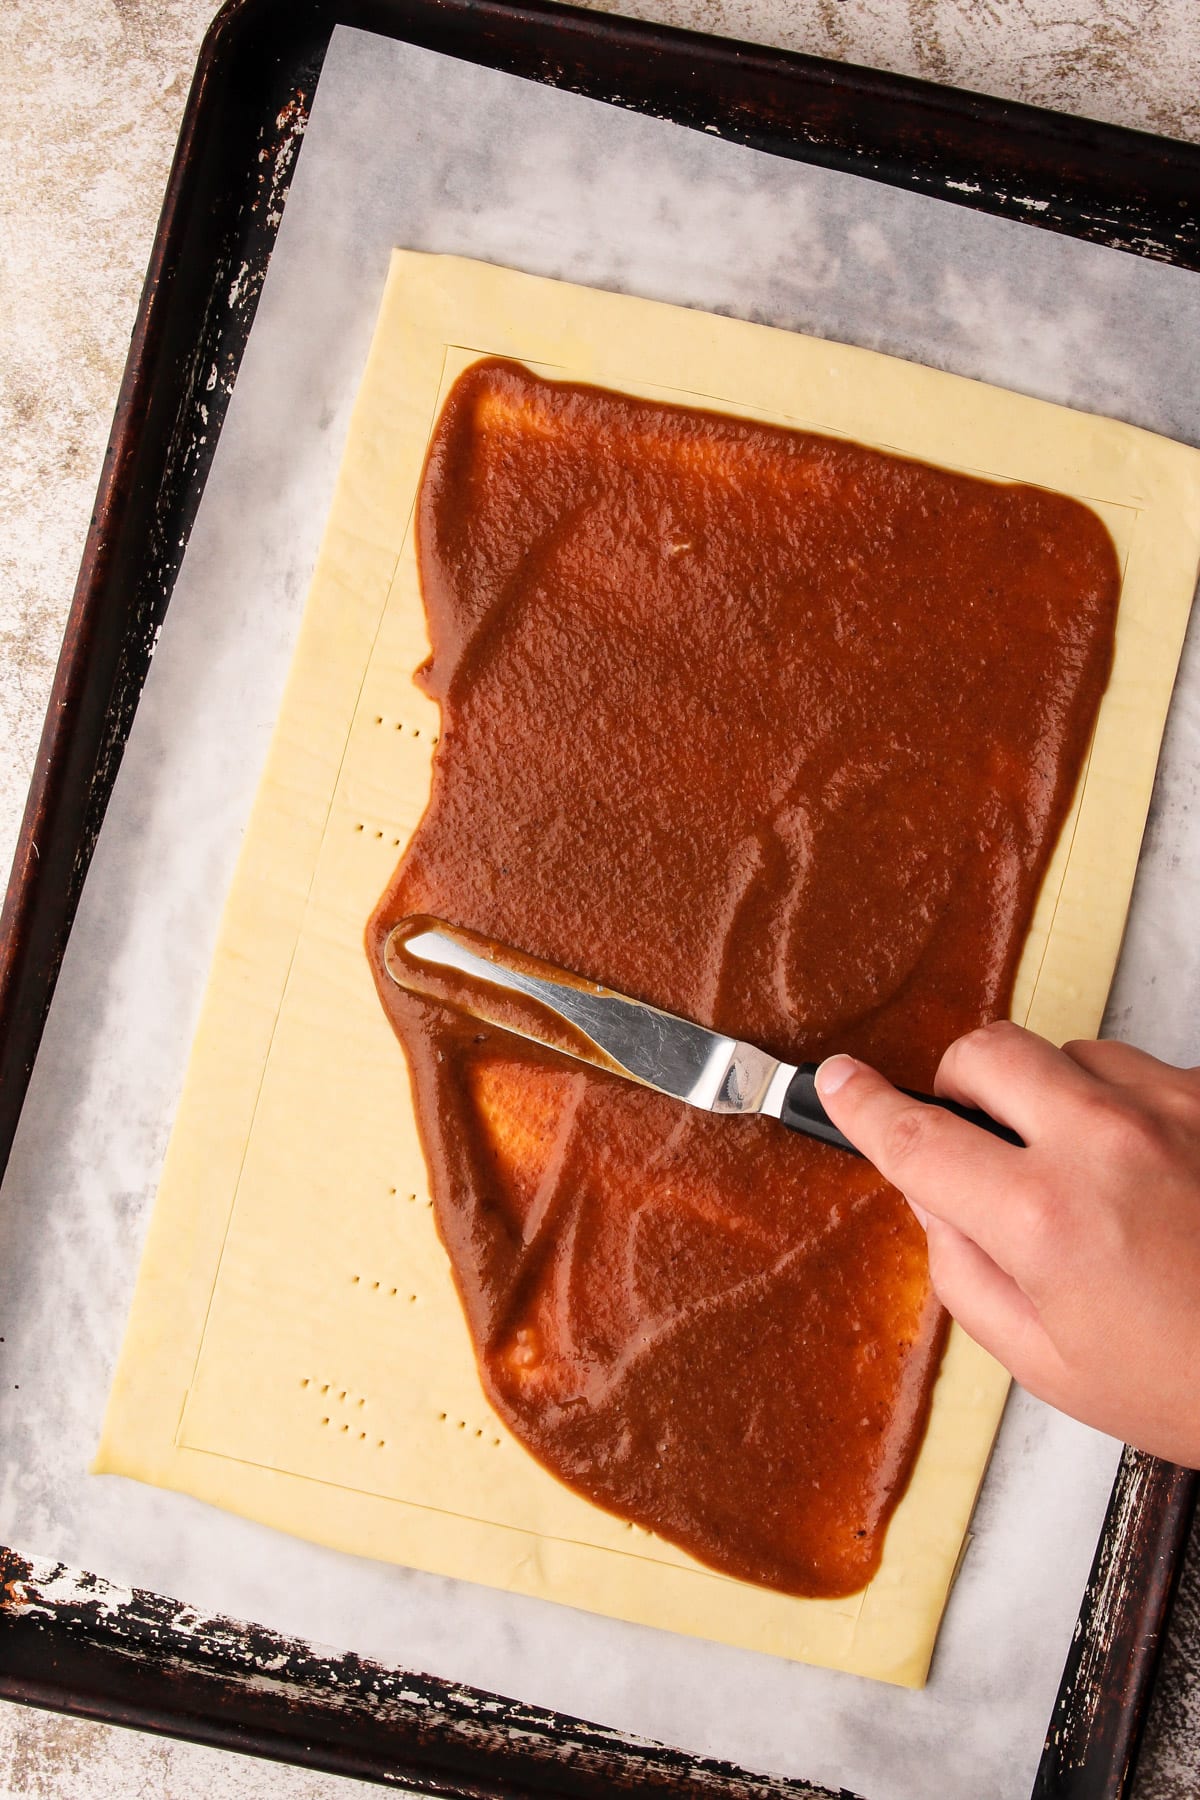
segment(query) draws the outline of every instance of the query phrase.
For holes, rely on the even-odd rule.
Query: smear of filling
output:
[[[1041,877],[1072,797],[1110,665],[1119,576],[1112,540],[1092,510],[1056,493],[953,474],[853,443],[538,378],[513,363],[484,361],[455,383],[435,428],[419,496],[416,544],[433,654],[416,680],[442,707],[431,802],[366,933],[381,999],[407,1053],[437,1214],[489,1401],[535,1457],[571,1488],[730,1575],[801,1595],[849,1595],[870,1580],[921,1442],[945,1335],[919,1230],[900,1197],[867,1164],[758,1120],[708,1117],[399,991],[382,971],[382,940],[403,915],[432,913],[798,1062],[849,1050],[908,1086],[929,1087],[942,1051],[960,1032],[1005,1013]]]

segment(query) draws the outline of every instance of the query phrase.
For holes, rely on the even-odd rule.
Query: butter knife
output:
[[[816,1063],[788,1064],[753,1046],[725,1036],[474,933],[430,917],[416,916],[401,921],[387,936],[383,954],[387,973],[399,987],[700,1109],[719,1114],[764,1114],[788,1128],[854,1154],[860,1154],[827,1116],[815,1090]],[[946,1099],[904,1089],[910,1097],[950,1113],[1016,1146],[1023,1142],[1016,1134],[984,1113]]]

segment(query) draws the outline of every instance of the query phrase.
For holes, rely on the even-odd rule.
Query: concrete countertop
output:
[[[0,18],[0,858],[11,856],[165,180],[198,48],[214,10],[213,0],[8,0]],[[611,10],[910,74],[1200,142],[1200,15],[1190,0],[786,0],[626,0]],[[375,1790],[360,1784],[8,1706],[0,1706],[0,1796],[55,1795],[71,1800],[151,1794],[169,1800],[219,1793],[234,1800],[269,1794],[284,1800],[346,1800]],[[1200,1535],[1194,1533],[1140,1765],[1136,1800],[1191,1800],[1200,1790]]]

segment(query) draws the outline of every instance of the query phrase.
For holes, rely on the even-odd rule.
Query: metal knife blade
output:
[[[797,1069],[757,1049],[467,931],[430,918],[403,920],[385,940],[384,959],[388,973],[399,986],[444,1001],[481,1020],[637,1082],[697,1108],[718,1113],[763,1113],[779,1118],[785,1092]],[[433,971],[450,971],[466,980],[450,984],[430,981]]]
[[[857,1155],[858,1151],[827,1117],[815,1090],[816,1063],[788,1064],[749,1044],[725,1036],[474,933],[430,917],[414,916],[400,922],[385,939],[384,962],[388,975],[400,987],[700,1109],[718,1114],[762,1114],[779,1120],[785,1127]],[[905,1089],[909,1097],[951,1114],[1017,1147],[1023,1144],[1015,1132],[985,1114],[946,1099]]]

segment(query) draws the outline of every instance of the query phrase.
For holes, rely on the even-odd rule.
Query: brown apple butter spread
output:
[[[564,1483],[730,1575],[804,1595],[847,1595],[869,1580],[919,1447],[945,1334],[919,1231],[902,1200],[866,1163],[784,1132],[776,1122],[704,1115],[397,990],[381,967],[383,936],[405,914],[430,913],[797,1061],[845,1049],[924,1089],[953,1037],[1005,1011],[1040,880],[1071,799],[1110,665],[1119,576],[1112,540],[1092,510],[1061,494],[946,472],[850,442],[537,378],[516,365],[488,360],[458,379],[436,424],[419,497],[416,541],[433,654],[417,678],[442,715],[429,807],[367,931],[380,994],[410,1063],[437,1215],[490,1401],[526,1447]]]

